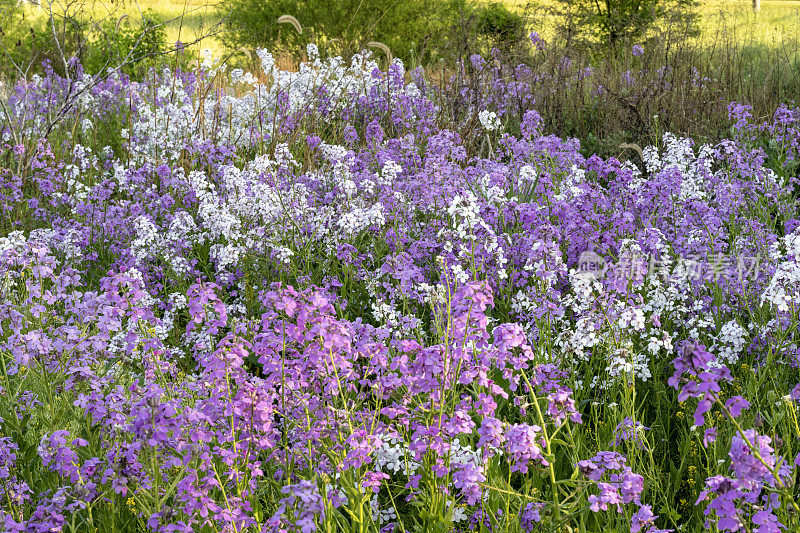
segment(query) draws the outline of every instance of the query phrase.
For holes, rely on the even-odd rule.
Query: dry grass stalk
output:
[[[382,50],[386,55],[388,60],[388,64],[392,64],[393,56],[390,49],[385,44],[376,41],[372,41],[367,43],[367,47],[376,48]]]
[[[120,29],[122,21],[129,17],[130,16],[126,14],[122,14],[124,15],[120,16],[116,23],[115,28],[115,33],[118,33]]]
[[[301,25],[297,19],[291,15],[286,14],[281,16],[277,20],[278,23],[287,23],[292,25],[296,30],[300,34],[304,33]]]

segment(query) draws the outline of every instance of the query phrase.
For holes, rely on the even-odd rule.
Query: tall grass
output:
[[[734,101],[752,104],[756,116],[770,115],[779,104],[800,101],[800,39],[787,28],[778,29],[782,34],[771,43],[764,42],[768,31],[756,29],[758,21],[779,19],[755,17],[749,26],[721,11],[715,20],[702,19],[706,30],[697,38],[674,26],[652,33],[636,47],[609,52],[583,46],[550,29],[539,34],[534,43],[528,42],[502,53],[482,48],[472,41],[469,19],[453,33],[448,57],[451,64],[469,65],[473,54],[492,54],[504,64],[526,64],[527,70],[509,70],[502,75],[508,84],[523,82],[530,103],[542,116],[546,130],[562,137],[580,138],[584,155],[636,157],[636,151],[626,145],[658,145],[665,130],[690,136],[702,141],[711,141],[725,137],[729,128],[728,105]],[[547,10],[527,9],[525,13],[529,27],[540,28],[552,21]],[[474,86],[481,82],[468,68],[463,72],[467,77],[454,85],[457,92],[463,84]],[[501,98],[507,86],[498,87],[494,98]],[[460,102],[455,93],[447,101]],[[438,67],[429,67],[432,76]],[[767,3],[764,12],[773,7]]]
[[[208,29],[220,21],[215,9],[216,2],[212,0],[167,0],[163,1],[147,0],[117,3],[93,0],[87,3],[83,12],[88,20],[118,19],[126,15],[134,19],[149,11],[159,19],[167,21],[166,28],[167,43],[190,42],[200,39],[193,51],[199,54],[202,49],[210,49],[218,58],[225,52],[217,39],[210,37],[204,37]],[[46,12],[39,6],[26,3],[23,8],[25,18],[31,27],[41,26],[45,22]]]
[[[752,9],[752,3],[748,0],[702,0],[700,7],[701,34],[698,40],[699,44],[712,45],[718,41],[720,35],[734,35],[741,44],[757,49],[791,44],[800,33],[800,0],[763,0],[761,12],[756,14]],[[94,0],[87,13],[101,17],[126,14],[132,15],[149,10],[164,19],[173,21],[166,27],[169,41],[188,41],[203,34],[203,30],[219,21],[216,9],[218,3],[214,0],[141,0],[137,2],[116,3]],[[504,4],[518,11],[543,12],[554,4],[552,0],[503,0]],[[539,17],[530,29],[550,38],[554,30],[553,21],[549,17]],[[199,47],[210,49],[218,55],[223,53],[222,45],[215,39],[203,39]],[[41,10],[35,6],[26,4],[27,17],[35,22],[41,15]]]

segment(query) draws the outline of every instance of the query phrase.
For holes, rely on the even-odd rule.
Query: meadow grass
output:
[[[762,46],[779,46],[788,41],[795,41],[800,29],[800,1],[792,0],[762,0],[762,10],[758,13],[753,12],[751,1],[733,0],[702,0],[698,9],[699,17],[700,34],[697,40],[699,44],[712,45],[719,40],[720,34],[734,35],[746,42]],[[551,37],[555,31],[554,19],[548,14],[558,3],[554,0],[505,0],[505,4],[518,12],[531,14],[535,22],[537,32],[544,37]]]
[[[750,2],[732,1],[717,1],[704,3],[701,8],[701,41],[712,45],[722,32],[736,37],[737,42],[746,43],[752,46],[780,47],[794,44],[800,34],[800,1],[779,1],[766,1],[762,3],[762,9],[758,14],[753,11]]]
[[[220,19],[217,13],[216,3],[203,0],[168,0],[162,1],[148,0],[120,3],[95,0],[88,2],[86,12],[93,20],[102,19],[116,19],[128,15],[127,24],[135,24],[145,13],[151,13],[160,19],[166,21],[166,36],[168,42],[191,42],[202,38],[195,46],[195,52],[205,49],[211,49],[218,58],[224,51],[218,40],[212,37],[203,38]],[[47,12],[39,6],[26,4],[24,8],[26,18],[36,23],[43,21]]]
[[[800,0],[763,0],[761,12],[753,13],[751,1],[746,0],[703,0],[699,9],[701,32],[697,44],[713,45],[721,40],[723,35],[734,36],[737,42],[754,50],[782,47],[796,43],[800,30]],[[134,18],[148,11],[168,21],[166,34],[169,42],[181,41],[188,42],[203,36],[211,26],[219,22],[218,3],[212,0],[145,0],[122,3],[108,3],[95,0],[87,11],[96,17],[119,17],[126,14]],[[504,4],[518,11],[526,11],[534,16],[531,29],[546,37],[552,36],[554,31],[553,19],[545,14],[555,4],[554,0],[503,0]],[[211,49],[218,58],[225,51],[217,38],[207,37],[195,46],[197,53],[202,49]],[[27,5],[25,14],[35,20],[43,16],[43,11],[36,6]]]

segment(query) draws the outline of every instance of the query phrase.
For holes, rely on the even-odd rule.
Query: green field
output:
[[[715,32],[722,30],[735,32],[743,37],[762,44],[770,45],[781,44],[786,38],[795,39],[800,29],[800,1],[767,0],[762,2],[762,11],[757,14],[753,12],[750,2],[734,1],[717,1],[705,3],[702,8],[705,34],[707,39]]]
[[[703,43],[712,44],[723,34],[735,37],[737,43],[760,47],[780,47],[795,44],[800,33],[800,0],[763,0],[761,13],[754,14],[751,2],[746,0],[704,0],[700,8],[702,33],[700,39]],[[124,24],[130,24],[145,12],[150,11],[167,20],[167,35],[170,42],[178,41],[189,42],[207,33],[219,20],[215,2],[207,0],[145,0],[138,2],[118,3],[92,2],[90,11],[97,15],[118,18],[125,14],[131,17]],[[547,8],[552,5],[552,1],[505,0],[506,5],[516,10],[527,10],[535,21],[533,29],[545,36],[551,34],[553,28],[548,26]],[[196,47],[196,51],[207,48],[220,55],[223,49],[215,38],[205,38]],[[35,19],[43,16],[44,10],[35,6],[27,6],[27,15]]]
[[[721,32],[737,36],[737,42],[774,46],[784,44],[789,41],[794,42],[800,33],[800,0],[762,0],[762,10],[757,14],[752,10],[752,3],[748,0],[701,0],[700,13],[700,25],[702,30],[701,41],[712,45]],[[549,35],[553,29],[547,22],[553,19],[547,16],[548,10],[555,3],[551,0],[505,0],[506,4],[516,9],[529,12],[543,26],[536,31],[545,36]]]
[[[128,15],[121,23],[129,26],[138,24],[144,14],[151,12],[166,22],[166,31],[168,42],[191,42],[214,31],[214,27],[219,21],[215,3],[204,0],[189,0],[185,1],[175,0],[147,0],[139,2],[133,1],[123,3],[96,1],[90,0],[87,4],[87,10],[72,8],[72,12],[82,12],[91,13],[95,19],[99,17],[105,20],[117,20]],[[25,17],[34,20],[46,18],[47,9],[40,6],[25,5]],[[211,49],[217,54],[222,52],[220,45],[214,37],[206,37],[195,47],[197,52],[202,48]]]

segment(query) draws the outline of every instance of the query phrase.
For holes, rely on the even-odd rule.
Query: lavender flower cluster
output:
[[[16,84],[0,126],[0,359],[4,372],[0,382],[0,530],[19,532],[122,530],[260,532],[454,530],[651,532],[700,529],[771,532],[800,527],[796,482],[800,462],[798,313],[800,309],[800,217],[797,203],[800,111],[787,105],[761,121],[743,104],[731,104],[732,136],[712,145],[666,133],[660,145],[644,149],[641,163],[582,156],[579,141],[546,135],[531,89],[538,73],[478,57],[461,67],[482,81],[472,85],[453,75],[447,91],[396,60],[383,72],[369,54],[322,59],[313,45],[297,71],[280,70],[270,52],[259,50],[260,73],[231,72],[208,57],[196,73],[165,70],[138,84],[113,71],[102,84],[89,84],[86,74],[63,78],[52,72]],[[587,252],[608,263],[631,257],[760,257],[759,268],[747,276],[586,276],[579,264]],[[455,87],[465,103],[458,115],[440,99]],[[65,119],[54,129],[42,117],[55,111]],[[697,487],[679,478],[703,471]]]

